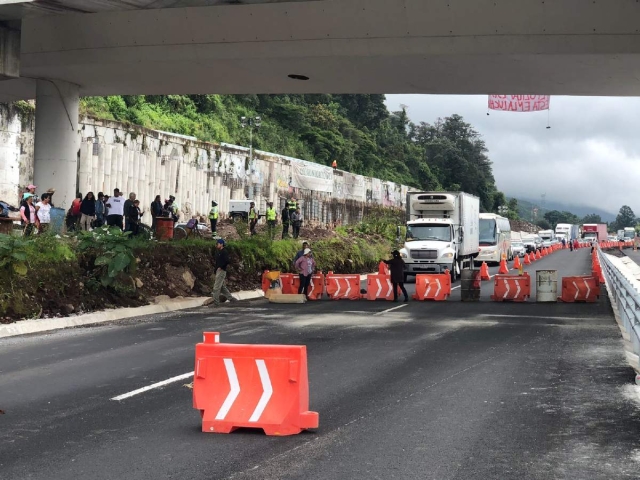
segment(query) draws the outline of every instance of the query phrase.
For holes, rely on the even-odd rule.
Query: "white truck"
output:
[[[635,233],[635,229],[632,227],[625,227],[624,229],[624,233],[623,238],[619,238],[620,241],[629,241],[634,240],[636,235]]]
[[[558,223],[555,230],[556,238],[561,241],[564,238],[567,242],[574,240],[579,237],[579,229],[578,225],[570,224]]]
[[[553,244],[557,243],[555,232],[552,230],[542,230],[538,232],[538,236],[542,239],[543,243],[543,247],[549,247]]]
[[[405,278],[421,273],[441,273],[448,269],[453,281],[457,278],[463,268],[473,266],[473,259],[479,254],[479,198],[463,192],[409,192],[407,196],[406,207],[407,211],[406,234],[406,242],[400,252],[405,264]]]

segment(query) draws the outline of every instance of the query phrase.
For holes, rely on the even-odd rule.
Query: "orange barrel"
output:
[[[169,240],[173,239],[174,233],[174,223],[172,218],[164,218],[156,217],[156,238],[159,240]]]

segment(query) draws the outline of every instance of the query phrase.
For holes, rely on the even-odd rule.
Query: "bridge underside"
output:
[[[339,0],[286,2],[258,0],[239,5],[227,5],[221,0],[134,0],[126,2],[88,0],[81,3],[92,13],[57,13],[41,8],[47,5],[75,6],[74,0],[35,2],[30,10],[24,7],[20,18],[7,19],[19,23],[21,31],[20,76],[0,83],[0,100],[35,98],[35,79],[55,79],[79,85],[80,95],[200,93],[407,93],[470,94],[486,93],[602,95],[640,95],[640,40],[635,19],[640,18],[640,4],[633,2],[585,2],[577,0],[557,0],[553,2],[476,0],[449,2],[445,0]],[[305,76],[308,80],[292,79],[288,75]],[[7,18],[7,12],[0,7],[0,18]]]

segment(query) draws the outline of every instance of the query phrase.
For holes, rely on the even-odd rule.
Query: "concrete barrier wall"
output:
[[[85,117],[81,119],[79,134],[81,138],[78,169],[78,190],[85,195],[88,191],[110,193],[117,187],[126,194],[135,192],[145,213],[143,221],[150,224],[149,205],[158,194],[163,201],[171,195],[175,196],[183,217],[207,216],[212,200],[217,201],[223,218],[229,213],[229,200],[253,198],[261,213],[265,211],[267,202],[272,201],[281,210],[286,199],[293,195],[301,202],[306,222],[321,224],[355,223],[369,210],[376,207],[404,208],[407,186],[353,174],[310,162],[261,151],[254,151],[252,163],[248,148],[232,145],[201,142],[195,138]],[[20,188],[31,181],[33,170],[33,124],[16,121],[8,110],[3,122],[10,126],[9,132],[0,139],[0,179],[1,185],[0,198],[10,202],[17,197]],[[39,185],[38,193],[56,185]],[[17,167],[25,173],[21,176],[12,171]],[[30,150],[20,146],[31,144]],[[25,153],[17,155],[21,148]]]

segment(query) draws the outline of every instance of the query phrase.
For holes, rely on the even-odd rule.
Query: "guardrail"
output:
[[[606,283],[608,293],[613,309],[615,317],[624,338],[625,352],[628,363],[640,374],[640,266],[628,257],[620,258],[606,254],[598,249],[598,255]]]

